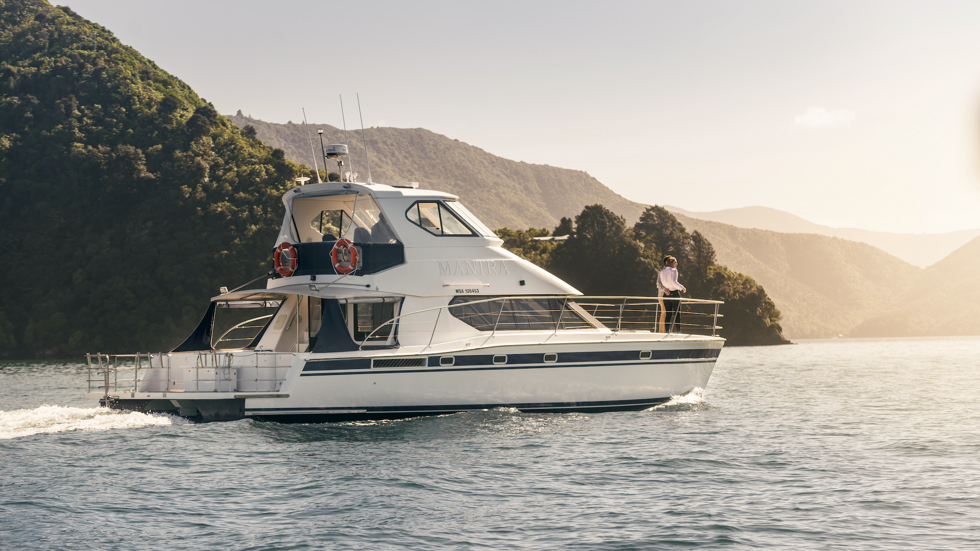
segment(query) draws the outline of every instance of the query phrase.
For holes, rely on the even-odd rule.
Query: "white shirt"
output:
[[[660,287],[667,291],[681,291],[686,292],[686,288],[682,285],[678,283],[678,271],[674,268],[670,266],[667,266],[660,271],[658,278],[659,287]]]

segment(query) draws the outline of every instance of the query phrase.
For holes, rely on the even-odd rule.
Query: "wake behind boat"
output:
[[[645,409],[706,385],[725,339],[717,336],[718,301],[645,297],[586,297],[557,277],[501,248],[502,241],[451,194],[402,186],[348,182],[299,185],[284,194],[285,215],[273,253],[274,270],[264,289],[225,291],[213,298],[200,324],[185,341],[168,353],[89,354],[88,398],[98,398],[109,408],[169,413],[206,422],[247,418],[287,422],[311,422],[395,418],[504,407],[543,412]],[[684,323],[662,326],[663,300],[680,300]]]

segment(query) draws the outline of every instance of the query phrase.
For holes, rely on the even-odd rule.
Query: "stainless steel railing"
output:
[[[164,353],[106,354],[102,353],[86,354],[88,365],[88,393],[101,391],[106,396],[113,392],[167,392],[176,393],[199,392],[221,392],[252,393],[275,392],[280,390],[292,361],[293,354],[261,351],[230,352],[214,351],[202,351],[195,353],[168,354]]]
[[[435,340],[443,317],[451,316],[492,337],[498,332],[514,330],[540,330],[554,332],[587,329],[609,330],[613,333],[629,331],[645,331],[667,335],[686,334],[718,336],[721,301],[685,298],[610,296],[571,296],[567,297],[518,295],[465,301],[460,303],[419,310],[397,316],[375,328],[362,342],[359,348],[388,339],[396,327],[402,332],[415,329],[429,333],[427,348],[440,343]],[[668,315],[667,304],[676,303],[678,315]],[[537,301],[531,309],[527,308],[528,301]]]

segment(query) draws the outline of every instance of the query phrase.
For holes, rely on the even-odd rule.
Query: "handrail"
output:
[[[718,313],[718,307],[725,302],[711,299],[699,299],[679,297],[612,296],[558,295],[510,295],[470,301],[458,304],[449,304],[418,310],[397,316],[381,324],[365,337],[357,349],[362,350],[376,333],[387,326],[392,325],[404,318],[428,312],[438,311],[437,319],[433,327],[427,348],[431,346],[441,315],[441,311],[464,305],[469,305],[501,301],[501,307],[497,314],[496,321],[490,334],[491,338],[496,332],[506,301],[514,299],[564,299],[562,307],[562,314],[568,300],[581,304],[596,300],[622,300],[617,318],[617,325],[615,329],[610,328],[600,321],[604,328],[609,329],[614,333],[621,332],[624,310],[627,305],[638,306],[653,306],[664,300],[677,301],[679,309],[681,304],[694,304],[715,305],[713,317],[714,321],[711,326],[713,337],[718,328],[716,319],[722,315]],[[649,301],[653,302],[628,303],[630,299]],[[601,304],[597,304],[592,314],[594,319]],[[560,317],[556,323],[556,334],[561,321]],[[675,325],[681,326],[690,324],[679,323]],[[673,332],[673,324],[670,332]]]
[[[212,349],[223,341],[225,336],[236,329],[245,328],[249,327],[242,327],[246,324],[263,319],[271,318],[276,314],[270,314],[262,316],[243,321],[230,328],[226,331],[212,344]],[[253,337],[246,339],[227,339],[230,340],[250,340],[254,339],[254,335]],[[263,326],[255,326],[258,327],[265,327]]]
[[[178,365],[174,364],[169,353],[141,353],[119,354],[91,353],[85,355],[88,362],[88,392],[101,391],[107,399],[112,392],[174,392],[174,398],[185,392],[217,392],[222,388],[244,394],[278,391],[285,382],[286,374],[279,371],[289,369],[292,361],[292,354],[270,351],[228,352],[212,351],[198,351],[191,356],[182,353],[174,355],[191,359]],[[283,363],[277,359],[270,364],[259,365],[258,356],[288,356]],[[239,384],[249,384],[254,388],[239,388]],[[264,375],[260,375],[262,369],[274,369]],[[213,371],[206,374],[201,372],[208,369]]]

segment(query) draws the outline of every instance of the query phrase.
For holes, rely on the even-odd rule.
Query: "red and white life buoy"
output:
[[[296,271],[298,264],[298,251],[290,242],[283,242],[274,250],[274,266],[279,275],[283,277],[289,277]]]
[[[337,240],[331,252],[332,263],[336,271],[341,274],[349,274],[355,270],[357,265],[357,251],[352,242],[346,238],[342,238]]]

